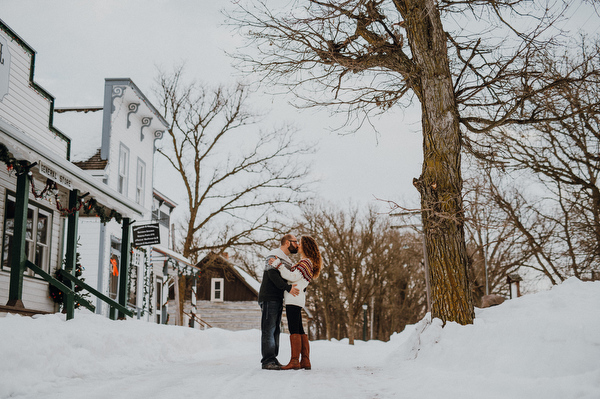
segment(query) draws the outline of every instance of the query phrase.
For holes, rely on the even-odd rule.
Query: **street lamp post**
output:
[[[362,305],[363,311],[363,341],[366,341],[367,329],[367,310],[368,306],[366,303]]]

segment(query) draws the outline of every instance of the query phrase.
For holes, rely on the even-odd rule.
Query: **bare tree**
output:
[[[543,216],[539,211],[541,207],[538,201],[528,200],[522,191],[506,183],[501,177],[490,179],[490,194],[498,208],[505,213],[507,218],[524,240],[529,256],[527,257],[528,263],[523,265],[529,267],[545,275],[554,284],[563,280],[559,271],[559,258],[557,258],[553,247],[557,226],[555,222]],[[509,176],[505,179],[513,180]]]
[[[569,70],[559,76],[549,75],[537,61],[537,53],[550,54],[558,44],[556,35],[552,35],[552,24],[559,20],[568,3],[541,4],[525,0],[498,1],[486,0],[435,1],[431,0],[298,0],[279,12],[271,2],[257,0],[247,6],[238,1],[240,12],[230,16],[259,52],[256,56],[249,52],[238,57],[252,72],[263,72],[263,78],[287,86],[310,106],[330,105],[347,112],[350,120],[364,121],[373,115],[416,98],[421,107],[424,161],[421,176],[413,181],[420,194],[431,283],[432,316],[464,324],[472,322],[474,317],[473,301],[468,282],[468,260],[463,224],[461,161],[462,141],[465,137],[460,128],[479,133],[517,124],[533,123],[547,118],[546,114],[529,105],[532,98],[542,97],[551,89],[575,79],[586,80],[585,76],[570,77]]]
[[[531,269],[546,277],[551,284],[557,284],[572,276],[584,279],[598,279],[597,255],[588,249],[594,246],[593,224],[588,224],[586,230],[575,227],[586,219],[582,212],[587,207],[586,199],[581,197],[579,192],[573,195],[561,188],[562,184],[557,182],[558,193],[539,192],[535,195],[522,188],[518,191],[515,187],[509,188],[506,180],[514,181],[512,177],[502,178],[496,177],[490,187],[490,194],[496,205],[505,215],[507,219],[516,230],[517,241],[523,242],[522,248],[524,261],[521,266],[526,269]],[[581,201],[580,206],[575,206],[578,197]]]
[[[470,277],[471,285],[476,301],[480,306],[483,295],[498,294],[505,295],[509,292],[506,280],[507,274],[515,272],[531,258],[531,252],[526,241],[515,224],[511,222],[512,218],[500,209],[494,199],[491,177],[489,173],[482,173],[488,165],[480,161],[471,159],[475,166],[468,169],[480,172],[465,179],[465,226],[467,245],[470,262]]]
[[[526,127],[508,130],[502,129],[485,136],[486,146],[494,151],[486,158],[507,174],[528,173],[536,183],[537,196],[544,199],[533,202],[529,199],[517,208],[504,196],[505,192],[496,188],[494,195],[498,203],[507,213],[524,236],[529,236],[530,247],[537,255],[536,266],[555,284],[570,276],[581,278],[592,278],[599,270],[600,244],[600,109],[598,105],[600,96],[600,81],[596,76],[600,70],[600,41],[589,45],[583,37],[578,46],[559,58],[540,57],[548,74],[559,76],[571,70],[571,78],[568,84],[561,85],[548,91],[547,96],[532,99],[531,106],[547,114],[547,119]],[[523,222],[524,207],[530,207],[530,214],[535,214],[536,224],[529,226]],[[524,192],[521,196],[523,203],[528,193]]]
[[[391,228],[387,222],[383,224],[381,234],[385,237],[384,246],[375,250],[373,263],[379,266],[373,274],[376,289],[373,297],[369,305],[373,319],[374,338],[385,341],[395,332],[402,332],[408,324],[414,324],[425,316],[427,309],[427,305],[425,269],[423,259],[423,248],[422,235],[408,232],[401,232]]]
[[[305,208],[304,222],[301,228],[302,233],[314,236],[319,242],[324,262],[324,266],[320,277],[309,286],[309,305],[314,313],[317,336],[326,339],[347,337],[352,345],[363,327],[363,304],[367,304],[371,310],[373,329],[379,339],[387,340],[391,334],[402,330],[406,324],[415,322],[425,314],[425,280],[423,276],[421,244],[415,245],[414,237],[402,235],[391,228],[387,216],[378,214],[373,208],[361,212],[357,207],[347,210],[334,209],[330,206],[321,205]]]
[[[312,151],[308,144],[294,141],[295,130],[289,125],[265,131],[260,128],[260,118],[248,108],[249,90],[241,84],[231,88],[220,87],[212,88],[205,84],[184,81],[183,67],[177,67],[170,73],[161,72],[158,76],[156,93],[163,114],[171,126],[167,132],[169,140],[158,150],[174,168],[186,188],[188,213],[184,228],[184,236],[181,250],[184,255],[197,262],[200,251],[220,252],[225,249],[261,244],[271,238],[274,222],[285,210],[286,206],[297,204],[302,200],[309,170],[300,163],[300,157]]]

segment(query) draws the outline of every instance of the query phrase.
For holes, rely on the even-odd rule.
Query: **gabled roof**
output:
[[[238,266],[235,265],[227,259],[221,255],[215,253],[211,253],[198,262],[197,267],[201,268],[202,266],[206,266],[210,267],[211,264],[220,265],[218,266],[226,267],[240,279],[251,291],[257,295],[260,289],[260,283],[246,272]]]
[[[182,255],[174,251],[159,245],[153,245],[152,250],[160,253],[178,262],[187,267],[197,268],[190,260]]]
[[[260,283],[246,272],[238,266],[234,265],[233,266],[235,270],[248,286],[251,287],[258,295],[258,293],[260,289]]]

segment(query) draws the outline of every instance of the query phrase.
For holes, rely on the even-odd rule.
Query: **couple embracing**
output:
[[[320,274],[322,263],[320,252],[314,239],[309,236],[302,236],[299,242],[294,235],[288,234],[281,239],[280,247],[271,251],[265,259],[265,268],[258,298],[262,313],[261,324],[261,338],[262,368],[270,370],[304,369],[311,370],[309,357],[310,350],[308,337],[303,328],[301,310],[305,306],[306,288],[310,282]],[[287,321],[290,335],[291,359],[286,366],[281,365],[278,360],[280,327],[284,300],[285,299]],[[300,261],[295,266],[288,256],[298,253],[301,257]]]

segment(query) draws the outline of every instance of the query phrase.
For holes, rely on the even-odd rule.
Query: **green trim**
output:
[[[112,299],[101,293],[86,283],[78,279],[74,276],[66,271],[60,268],[59,272],[62,276],[68,279],[73,283],[81,287],[111,306],[111,308],[115,308],[130,317],[134,316],[133,312],[125,307],[122,306],[118,303]]]
[[[10,273],[9,292],[7,305],[15,306],[17,304],[22,303],[23,279],[23,274],[25,270],[26,255],[25,251],[26,241],[26,232],[29,192],[29,177],[28,172],[24,172],[17,176],[17,190],[15,204],[15,212],[13,232],[13,239],[11,256]]]
[[[68,273],[75,275],[76,271],[76,254],[78,231],[78,220],[79,212],[76,211],[68,214],[67,229],[67,235],[65,261],[65,268]],[[68,320],[74,318],[75,303],[73,295],[70,295],[69,292],[64,292],[66,296],[64,303],[66,310]],[[76,209],[79,202],[79,190],[74,189],[69,192],[69,204],[68,209]],[[71,291],[74,292],[76,286],[70,281],[68,285]]]
[[[65,266],[65,270],[75,275],[76,265],[77,239],[78,239],[78,227],[79,211],[69,212],[67,220],[67,238],[66,243]],[[74,189],[70,191],[68,209],[76,209],[79,202],[79,190]]]
[[[10,271],[10,264],[7,268],[4,265],[5,260],[4,255],[6,252],[6,223],[7,219],[6,214],[6,207],[9,200],[16,204],[16,192],[5,188],[4,205],[5,209],[3,217],[4,217],[3,223],[2,237],[0,270],[6,271]],[[28,209],[31,207],[36,208],[39,215],[39,210],[43,210],[51,215],[52,220],[49,226],[53,226],[56,220],[56,218],[60,216],[55,210],[37,201],[29,199],[28,202]],[[43,278],[34,275],[32,276],[24,274],[24,279],[28,279],[43,280]],[[49,241],[47,246],[49,250],[49,252],[52,247],[54,236],[50,233]],[[50,259],[44,266],[50,267]],[[63,258],[62,253],[59,259]],[[61,247],[60,246],[62,252],[62,245]]]
[[[128,289],[129,266],[131,259],[131,247],[130,238],[131,224],[129,218],[123,218],[122,223],[121,257],[118,286],[118,302],[122,307],[126,307],[128,296]],[[124,317],[120,310],[118,317],[120,319]]]
[[[91,304],[86,300],[82,297],[73,292],[71,289],[61,282],[53,277],[42,269],[36,265],[29,261],[27,261],[26,264],[28,268],[32,270],[39,275],[50,284],[54,286],[60,290],[64,293],[67,293],[67,296],[73,296],[80,304],[88,309],[93,312],[95,311],[95,306]],[[77,280],[77,284],[80,284],[81,282],[75,278]]]

